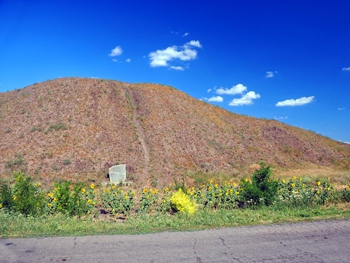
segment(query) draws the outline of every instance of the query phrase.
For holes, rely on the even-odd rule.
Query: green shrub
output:
[[[136,193],[131,190],[130,190],[126,192],[119,187],[115,187],[117,186],[113,185],[105,189],[102,190],[100,195],[103,209],[105,209],[107,213],[114,214],[121,214],[128,215],[133,208],[134,206],[134,198],[135,194]]]
[[[268,206],[273,204],[277,197],[278,189],[279,184],[277,180],[271,179],[272,172],[270,167],[263,162],[261,162],[260,164],[261,168],[255,171],[252,177],[252,183],[247,179],[242,179],[241,184],[240,206],[246,207],[249,206],[257,206],[264,205]]]
[[[14,203],[12,191],[8,184],[4,184],[6,183],[0,185],[0,208],[7,209],[5,210],[10,210],[14,209]]]
[[[346,188],[342,190],[342,200],[346,202],[350,202],[350,189],[348,185]]]
[[[179,212],[187,214],[193,214],[197,211],[198,207],[195,201],[191,201],[190,197],[183,192],[181,188],[176,192],[174,193],[173,194],[170,198],[170,205],[172,209],[176,212],[180,211]]]
[[[43,211],[44,201],[44,196],[42,192],[37,184],[33,184],[30,177],[26,177],[24,173],[20,172],[17,172],[14,174],[15,178],[15,183],[12,192],[13,197],[13,201],[14,210],[21,213],[25,215],[35,215],[39,214]]]
[[[59,212],[63,214],[67,214],[73,216],[80,216],[91,213],[94,207],[95,203],[95,195],[94,184],[90,184],[90,189],[85,189],[83,183],[78,184],[74,186],[71,185],[71,182],[67,181],[63,181],[58,183],[54,183],[54,189],[53,193],[48,193],[49,200],[47,206],[50,213]]]
[[[139,207],[138,212],[143,213],[151,212],[152,210],[156,210],[158,203],[159,196],[158,194],[158,190],[156,189],[148,188],[144,188],[141,195],[139,202]]]

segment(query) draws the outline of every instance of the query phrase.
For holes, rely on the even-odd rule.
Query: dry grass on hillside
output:
[[[132,84],[100,79],[72,78],[62,78],[32,85],[22,89],[0,94],[0,173],[4,177],[14,169],[26,169],[28,173],[48,181],[59,178],[72,179],[80,181],[95,180],[104,180],[109,167],[117,163],[127,163],[128,178],[138,184],[163,185],[183,177],[186,173],[191,172],[213,175],[224,174],[232,178],[249,173],[262,159],[280,171],[290,169],[306,169],[310,166],[320,170],[350,169],[350,146],[302,129],[294,127],[272,120],[264,120],[239,115],[211,105],[193,98],[171,87],[152,84]]]

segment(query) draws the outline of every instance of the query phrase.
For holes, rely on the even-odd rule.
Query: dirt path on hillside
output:
[[[144,165],[142,175],[143,176],[142,181],[144,181],[144,180],[149,173],[150,153],[149,147],[148,146],[146,142],[146,138],[143,127],[141,126],[140,122],[139,122],[133,95],[132,91],[129,89],[125,91],[128,92],[130,98],[130,102],[132,106],[133,110],[133,122],[136,128],[139,140],[140,140],[143,151],[144,159]]]

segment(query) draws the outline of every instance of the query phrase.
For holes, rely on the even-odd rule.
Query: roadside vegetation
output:
[[[135,189],[131,186],[117,185],[74,184],[69,181],[54,182],[49,189],[45,189],[30,177],[21,172],[14,172],[12,182],[0,182],[0,237],[54,236],[59,235],[82,235],[134,233],[180,230],[191,230],[218,227],[226,227],[242,225],[278,223],[305,220],[310,220],[336,218],[350,218],[350,190],[349,185],[333,185],[331,178],[313,180],[307,177],[295,177],[280,179],[273,178],[270,166],[262,162],[259,167],[250,178],[243,178],[239,181],[226,181],[220,184],[212,180],[205,182],[200,186],[188,186],[184,184],[170,185],[163,189],[151,188]]]

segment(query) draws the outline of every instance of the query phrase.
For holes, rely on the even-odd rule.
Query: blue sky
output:
[[[164,1],[118,0],[114,1],[38,0],[0,0],[0,93],[51,79],[62,77],[91,77],[112,79],[134,83],[146,82],[170,85],[192,96],[237,113],[260,118],[275,119],[291,125],[310,130],[340,141],[350,142],[350,0],[309,1],[252,0],[242,1],[227,0],[207,1]]]

